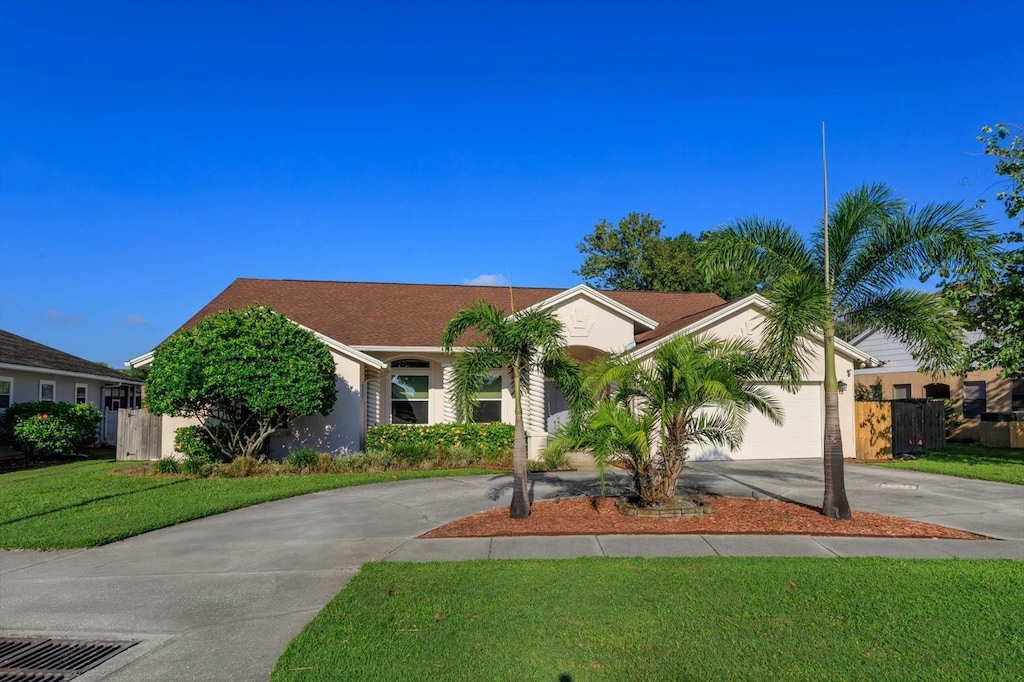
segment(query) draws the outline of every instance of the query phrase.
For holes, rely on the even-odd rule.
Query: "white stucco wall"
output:
[[[844,456],[851,457],[855,456],[855,416],[853,364],[852,358],[837,350],[836,359],[837,380],[846,383],[846,390],[839,394],[839,407],[843,442]],[[763,317],[753,304],[717,321],[704,332],[719,338],[744,338],[756,345],[760,345],[763,338],[763,331],[760,326]],[[809,366],[803,377],[804,382],[811,384],[824,384],[824,351],[822,342],[805,341],[805,347],[810,351]],[[798,414],[785,414],[786,420],[797,420],[802,417]],[[803,456],[823,456],[821,447],[815,452],[810,452]],[[819,416],[823,423],[824,403],[822,399]]]
[[[363,375],[361,364],[332,350],[332,356],[335,362],[337,395],[334,407],[328,415],[315,415],[296,419],[288,430],[281,435],[274,435],[270,440],[271,457],[282,458],[295,448],[308,447],[318,451],[337,455],[355,452],[361,450],[364,432]]]
[[[165,458],[184,459],[184,454],[175,451],[174,446],[176,431],[180,428],[187,426],[197,425],[201,422],[197,419],[193,419],[184,417],[174,417],[164,414],[161,418],[161,448],[160,457]]]
[[[560,304],[552,311],[563,325],[565,332],[565,340],[568,346],[584,346],[611,353],[620,352],[635,339],[634,323],[616,312],[596,303],[581,293]]]

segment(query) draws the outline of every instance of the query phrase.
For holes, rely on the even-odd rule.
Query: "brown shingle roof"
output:
[[[509,287],[254,279],[239,278],[182,326],[189,327],[204,318],[227,308],[237,309],[256,304],[268,306],[297,322],[340,342],[353,346],[438,346],[443,329],[458,310],[478,301],[487,301],[504,310],[511,310]],[[724,300],[712,293],[675,293],[620,291],[601,291],[604,295],[658,322],[659,328],[643,335],[648,341],[661,336],[662,328],[683,317],[694,321],[724,304]],[[516,309],[523,309],[565,291],[557,288],[514,287],[511,292]]]
[[[94,362],[89,361],[0,329],[0,363],[25,366],[42,370],[53,370],[100,377],[113,382],[127,382],[141,384],[141,381]]]

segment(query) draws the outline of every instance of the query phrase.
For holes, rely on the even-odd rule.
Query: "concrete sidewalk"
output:
[[[267,503],[160,530],[94,549],[51,552],[0,552],[0,634],[141,640],[139,644],[85,675],[79,680],[265,680],[285,646],[366,561],[605,556],[676,556],[731,555],[951,557],[1024,559],[1024,487],[973,481],[869,467],[848,466],[847,486],[853,508],[939,523],[1005,540],[962,541],[786,536],[594,536],[417,540],[419,535],[460,517],[509,503],[511,476],[504,475],[407,481],[333,490]],[[719,494],[772,497],[820,505],[821,460],[792,460],[783,462],[741,462],[698,464],[684,474],[684,485]],[[532,475],[529,489],[535,501],[595,492],[594,473]],[[626,482],[622,473],[611,473],[610,484],[619,488]]]
[[[402,544],[383,558],[388,560],[417,562],[498,559],[557,559],[587,556],[600,557],[685,557],[708,556],[865,557],[911,558],[1006,559],[1024,560],[1024,541],[878,538],[790,535],[575,535],[480,538],[448,538],[414,539]]]

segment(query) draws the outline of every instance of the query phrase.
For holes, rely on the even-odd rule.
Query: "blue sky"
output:
[[[576,246],[598,220],[642,210],[665,220],[668,233],[697,232],[752,214],[783,219],[806,231],[821,213],[820,124],[827,121],[831,195],[867,182],[886,181],[911,202],[988,199],[987,213],[1002,231],[1011,227],[994,199],[992,164],[974,138],[983,124],[1024,121],[1024,45],[998,30],[1024,16],[1024,2],[856,3],[294,2],[50,3],[0,2],[0,327],[112,366],[149,350],[237,277],[453,283],[508,276],[516,285],[571,286],[581,259]]]

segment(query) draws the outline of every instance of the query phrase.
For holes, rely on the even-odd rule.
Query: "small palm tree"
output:
[[[642,505],[667,504],[676,497],[679,478],[691,447],[697,445],[726,445],[734,449],[741,444],[747,415],[753,409],[768,417],[773,423],[782,424],[781,408],[767,386],[760,382],[762,365],[754,347],[745,341],[683,335],[660,346],[650,359],[620,358],[600,364],[596,372],[588,375],[587,385],[599,399],[589,413],[588,428],[579,430],[580,445],[594,451],[600,464],[606,459],[626,460],[633,471],[634,483]]]
[[[515,428],[513,460],[514,479],[510,518],[525,518],[531,513],[527,490],[527,451],[522,404],[522,391],[532,371],[538,369],[553,380],[563,392],[571,406],[578,403],[581,395],[579,366],[568,354],[564,345],[562,325],[551,311],[532,309],[508,315],[489,302],[479,302],[456,313],[443,332],[441,344],[444,352],[451,352],[460,338],[473,329],[480,339],[456,354],[452,364],[453,381],[447,388],[460,421],[471,421],[477,402],[477,396],[488,376],[496,369],[503,368],[508,372],[515,406]]]
[[[832,518],[852,518],[845,492],[834,343],[838,324],[845,329],[876,329],[888,332],[908,345],[927,369],[949,366],[964,342],[960,324],[940,297],[904,286],[912,278],[923,282],[932,274],[988,277],[998,249],[985,221],[976,210],[949,203],[910,208],[886,186],[875,183],[844,194],[828,213],[828,247],[823,223],[808,243],[787,224],[755,217],[739,220],[726,227],[705,254],[702,266],[709,278],[732,270],[738,264],[757,268],[763,287],[761,293],[774,304],[765,316],[763,348],[772,349],[772,375],[791,386],[799,382],[809,360],[809,348],[802,340],[820,333],[824,337],[825,389],[824,462],[825,488],[822,513]]]

